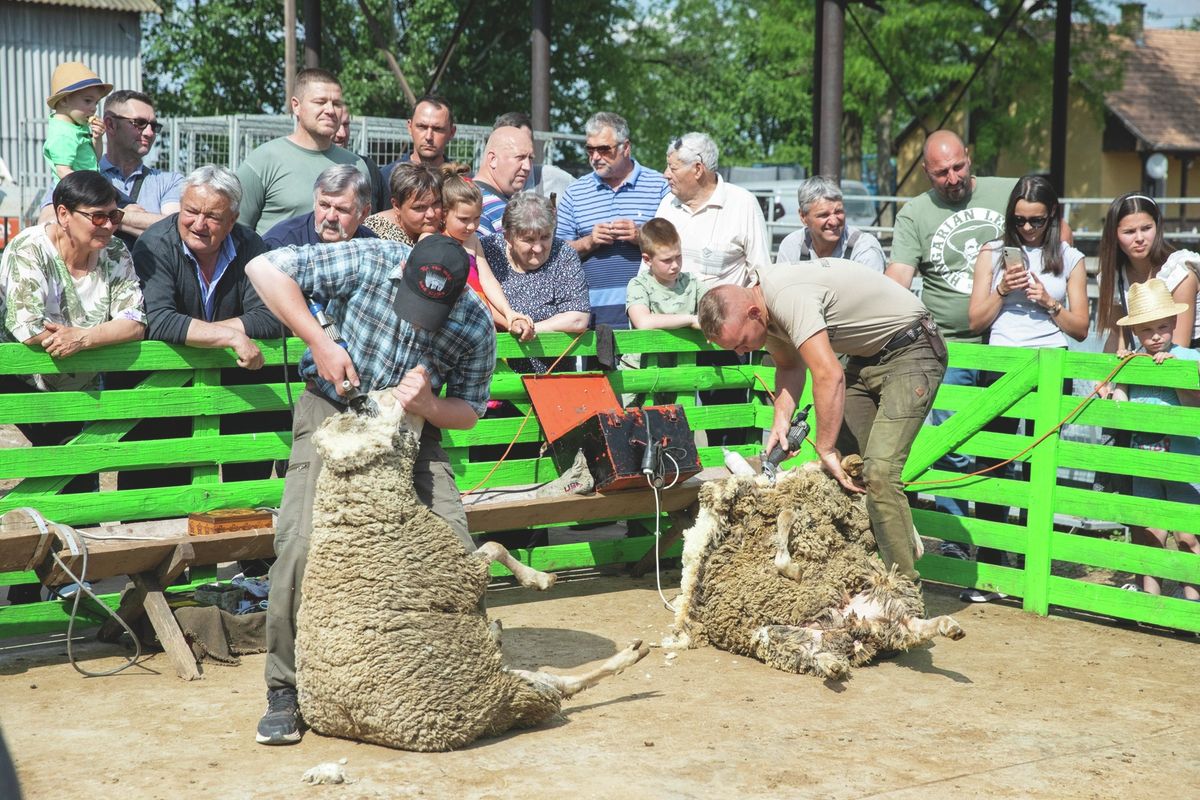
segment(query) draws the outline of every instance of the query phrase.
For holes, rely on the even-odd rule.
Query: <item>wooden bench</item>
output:
[[[187,567],[274,556],[274,528],[266,527],[196,536],[188,534],[186,519],[179,519],[79,528],[58,525],[22,508],[0,515],[0,572],[34,570],[44,585],[55,586],[73,581],[52,553],[73,573],[90,581],[128,575],[134,588],[124,594],[116,614],[131,624],[145,614],[179,677],[189,681],[201,676],[189,646],[171,612],[164,591]],[[469,527],[473,533],[604,520],[653,517],[657,508],[654,493],[648,487],[605,494],[536,497],[534,489],[499,496],[486,492],[463,496]],[[723,467],[711,468],[659,494],[658,510],[670,519],[661,547],[669,547],[689,524],[702,482],[730,474]],[[653,552],[639,553],[631,570],[637,576],[654,567]],[[111,619],[102,626],[98,638],[114,642],[124,630]],[[71,537],[75,539],[77,552],[72,552]]]

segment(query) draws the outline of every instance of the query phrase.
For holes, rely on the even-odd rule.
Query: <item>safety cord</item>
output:
[[[969,478],[981,476],[999,469],[1019,459],[1031,451],[1059,430],[1073,418],[1093,397],[1098,396],[1101,387],[1108,384],[1123,367],[1136,357],[1153,357],[1146,353],[1130,353],[1120,359],[1116,367],[1101,381],[1060,421],[1030,445],[1011,457],[996,464],[971,472],[957,475],[944,479],[905,482],[903,486],[917,486],[940,485],[958,483]],[[774,403],[775,398],[773,393],[766,385],[758,373],[754,376],[761,383]],[[806,441],[815,446],[811,439],[806,437]]]
[[[501,464],[508,456],[515,445],[533,413],[534,409],[532,405],[526,413],[516,433],[504,452],[484,477],[473,487],[462,494],[469,495],[479,490],[492,476]],[[588,331],[584,331],[579,334],[571,341],[563,352],[557,357],[544,374],[551,374],[554,369],[567,355]],[[542,375],[534,375],[532,379],[537,380]]]

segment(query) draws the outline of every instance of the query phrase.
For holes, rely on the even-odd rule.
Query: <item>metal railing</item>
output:
[[[201,165],[220,164],[234,169],[256,147],[271,139],[290,134],[294,128],[293,117],[281,115],[230,115],[226,116],[162,118],[164,128],[146,160],[153,166],[185,174]],[[21,121],[16,176],[23,214],[27,222],[32,220],[52,179],[41,152],[45,140],[47,119]],[[376,117],[360,117],[352,120],[349,149],[372,158],[381,165],[390,163],[411,150],[411,141],[406,120]],[[466,163],[477,169],[492,127],[477,125],[457,125],[455,138],[448,144],[447,153],[450,160]],[[551,132],[535,132],[534,140],[541,145],[541,164],[553,164],[564,159],[583,160],[583,135]]]

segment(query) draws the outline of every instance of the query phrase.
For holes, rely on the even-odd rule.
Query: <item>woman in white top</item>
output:
[[[976,258],[973,289],[968,308],[968,319],[973,330],[990,329],[989,345],[1036,348],[1067,348],[1068,337],[1081,341],[1088,335],[1089,319],[1086,291],[1087,276],[1082,252],[1060,240],[1061,206],[1050,182],[1039,176],[1026,176],[1018,181],[1007,204],[1004,238],[987,243]],[[976,518],[1007,522],[1008,507],[976,503]],[[986,429],[993,432],[1017,433],[1020,420],[998,416]],[[976,557],[980,563],[1003,564],[1003,551],[980,546]],[[967,589],[960,595],[964,601],[983,602],[1001,597],[998,593]],[[1006,264],[1005,248],[1020,255],[1019,259]],[[985,383],[992,383],[997,377],[993,372]],[[1016,477],[1014,468],[1004,477]]]
[[[1116,352],[1123,355],[1138,344],[1130,338],[1122,342],[1115,320],[1127,314],[1127,297],[1130,286],[1154,278],[1163,279],[1176,302],[1187,304],[1189,309],[1177,315],[1173,341],[1177,344],[1194,348],[1200,345],[1200,315],[1196,315],[1196,305],[1200,298],[1197,271],[1200,266],[1200,255],[1186,250],[1177,251],[1164,240],[1161,211],[1157,203],[1145,195],[1130,192],[1115,199],[1107,213],[1100,246],[1099,302],[1097,328],[1106,334],[1105,352]]]

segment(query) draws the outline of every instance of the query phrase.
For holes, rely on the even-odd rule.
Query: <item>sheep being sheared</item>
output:
[[[318,733],[416,751],[449,750],[514,728],[535,726],[560,711],[561,701],[644,658],[648,649],[636,641],[594,670],[574,677],[504,668],[498,642],[479,606],[487,585],[490,562],[499,560],[524,584],[544,591],[554,583],[554,576],[533,570],[512,558],[506,549],[493,541],[468,554],[447,523],[419,502],[413,486],[413,467],[421,421],[407,418],[390,391],[372,394],[381,412],[376,418],[346,413],[329,418],[312,437],[323,460],[313,511],[313,526],[296,637],[298,701],[303,718]]]
[[[920,590],[913,581],[885,567],[873,554],[876,549],[863,499],[851,497],[833,480],[818,469],[786,471],[773,486],[765,478],[735,477],[706,483],[700,493],[700,511],[695,525],[684,534],[682,595],[677,602],[675,626],[678,644],[695,647],[709,643],[724,650],[753,657],[775,668],[835,679],[848,677],[851,667],[866,664],[881,652],[906,650],[939,634],[957,640],[965,634],[949,615],[926,620]]]

